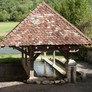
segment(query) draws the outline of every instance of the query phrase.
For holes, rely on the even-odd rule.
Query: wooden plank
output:
[[[62,63],[63,64],[65,64],[66,60],[67,59],[61,58],[63,59],[56,58],[54,59]]]
[[[42,57],[43,61],[44,60],[54,68],[61,74],[65,75],[66,74],[65,70],[62,69],[55,64],[53,64],[53,62],[46,58]]]
[[[67,61],[62,61],[56,58],[55,59],[55,60],[60,62],[62,66],[60,66],[64,71],[65,69],[65,62]]]

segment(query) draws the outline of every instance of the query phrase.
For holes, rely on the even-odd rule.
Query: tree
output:
[[[66,1],[60,0],[62,1],[56,1],[54,4],[54,8],[62,15],[68,20],[72,23],[78,27],[84,22],[86,22],[88,19],[89,18],[88,15],[90,12],[88,8],[88,1],[86,0],[64,0]]]
[[[86,28],[84,27],[89,27],[90,25],[90,20],[92,20],[92,12],[91,14],[92,10],[92,3],[91,5],[92,1],[90,0],[55,0],[49,1],[51,0],[46,0],[46,2],[50,5],[58,12],[63,16],[69,21],[76,26],[82,31],[86,31],[84,29]]]
[[[4,10],[0,12],[0,21],[8,21],[8,20],[10,17],[11,16],[7,13],[8,12]]]

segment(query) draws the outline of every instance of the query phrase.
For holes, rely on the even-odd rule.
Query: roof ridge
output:
[[[77,28],[65,18],[52,8],[46,3],[43,1],[43,3],[55,13],[62,19],[75,29],[76,29],[78,33],[87,39],[87,40],[92,42],[89,38],[85,35]]]

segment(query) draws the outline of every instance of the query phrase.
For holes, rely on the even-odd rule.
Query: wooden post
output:
[[[53,67],[55,64],[55,51],[53,51]],[[54,68],[53,69],[53,77],[56,77],[56,72]]]
[[[53,64],[55,64],[55,51],[53,51]]]
[[[24,63],[25,59],[25,55],[22,51],[21,53],[22,61],[22,65]],[[24,50],[24,47],[22,47],[22,50]]]
[[[29,77],[31,77],[29,78],[30,80],[33,76],[34,78],[34,59],[33,61],[34,54],[34,50],[33,52],[31,46],[30,48],[30,52],[29,50],[30,54],[29,56],[30,64],[30,73]]]
[[[66,76],[68,80],[69,78],[68,79],[69,75],[68,70],[69,72],[68,68],[69,58],[69,51],[68,49],[66,55],[67,53],[66,57],[66,61],[67,60],[65,64],[66,72]]]
[[[69,47],[63,50],[59,50],[61,54],[65,57],[66,60],[65,65],[66,77],[68,80],[69,78],[67,77],[69,77],[68,73],[69,75],[68,71],[69,67],[68,69],[69,57]]]
[[[25,64],[27,67],[27,54],[25,54]]]
[[[44,76],[47,76],[46,66],[46,62],[44,60]],[[44,56],[46,59],[46,52],[44,52]]]
[[[22,62],[24,58],[24,53],[22,51],[21,53],[22,57]],[[23,46],[22,49],[23,51]]]

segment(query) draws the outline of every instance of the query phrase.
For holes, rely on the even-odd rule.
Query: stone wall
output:
[[[0,63],[0,81],[21,81],[27,79],[27,76],[25,71],[21,63],[22,62],[13,62],[11,63]]]

